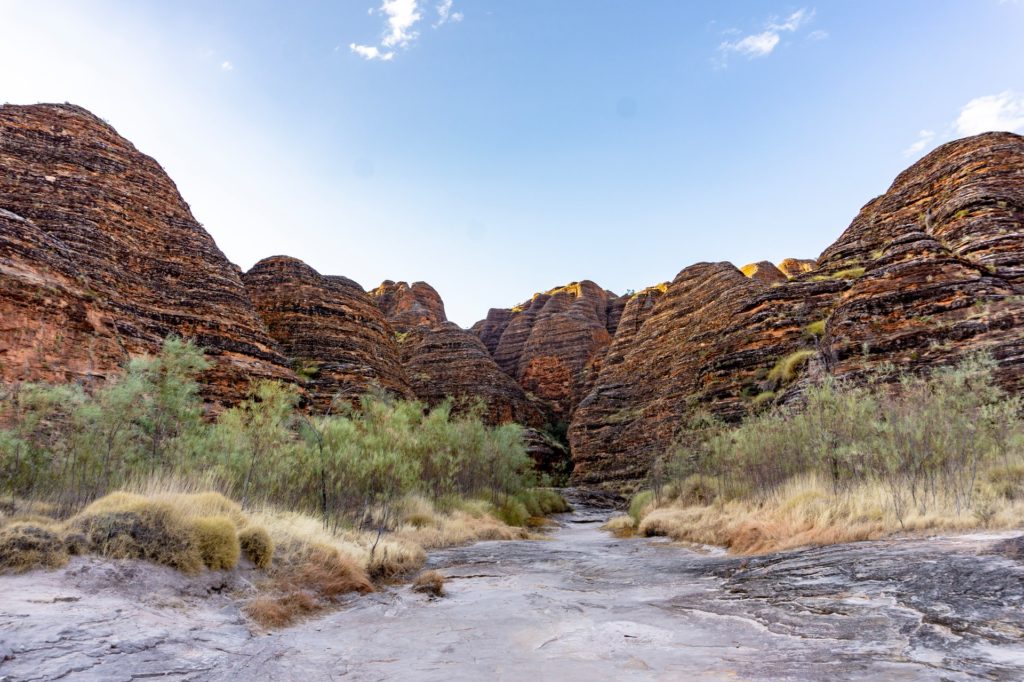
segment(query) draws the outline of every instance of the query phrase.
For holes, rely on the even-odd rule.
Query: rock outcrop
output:
[[[253,308],[236,271],[192,214],[171,180],[154,160],[138,151],[105,122],[81,108],[69,105],[0,106],[0,382],[35,381],[101,381],[118,371],[130,357],[158,351],[164,337],[175,333],[204,347],[215,366],[203,377],[206,397],[217,402],[231,402],[243,396],[254,377],[290,380],[293,376]]]
[[[748,264],[740,268],[741,272],[748,277],[765,283],[782,282],[786,281],[789,277],[773,264],[767,261]]]
[[[492,424],[515,422],[532,427],[542,427],[546,421],[543,406],[536,401],[531,401],[519,385],[510,377],[500,370],[481,341],[474,334],[449,322],[432,327],[424,326],[413,327],[398,336],[402,361],[413,391],[418,398],[430,405],[435,405],[450,397],[456,401],[455,411],[459,412],[478,400],[483,403],[485,420]]]
[[[1008,388],[1020,390],[1024,373],[1024,287],[1024,137],[994,132],[943,145],[899,176],[886,194],[869,203],[837,242],[822,254],[815,269],[801,272],[791,263],[782,264],[792,279],[767,283],[745,276],[728,263],[694,265],[683,270],[664,291],[635,298],[626,308],[594,386],[575,412],[569,434],[575,466],[574,481],[581,484],[635,481],[643,477],[653,458],[686,436],[687,421],[699,408],[733,421],[770,402],[785,402],[799,395],[801,384],[825,373],[856,381],[885,361],[912,372],[954,362],[975,351],[991,352],[1000,363],[999,377]]]
[[[817,268],[817,261],[810,259],[804,259],[786,258],[778,264],[778,269],[788,277],[792,278],[804,273],[809,272]]]
[[[275,256],[261,261],[243,275],[244,283],[267,329],[288,357],[317,407],[325,410],[337,396],[351,400],[377,387],[401,397],[412,397],[408,379],[400,361],[395,336],[385,317],[362,287],[345,277],[322,275],[299,259],[283,256]]]
[[[518,382],[527,392],[546,402],[550,407],[555,421],[568,421],[577,403],[589,389],[594,377],[593,369],[609,345],[625,306],[625,299],[614,295],[588,280],[563,286],[534,296],[530,301],[510,310],[492,309],[486,319],[474,325],[473,330],[493,355],[499,367]]]
[[[384,314],[395,331],[404,333],[415,327],[435,327],[447,321],[443,301],[435,289],[425,282],[414,282],[411,286],[405,282],[395,282],[388,280],[369,293],[371,297]]]

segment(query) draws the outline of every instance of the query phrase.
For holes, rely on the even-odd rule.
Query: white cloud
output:
[[[766,57],[772,53],[780,42],[782,33],[794,33],[798,31],[812,20],[815,14],[814,10],[808,10],[802,7],[780,21],[774,18],[767,20],[764,31],[750,34],[738,40],[722,42],[718,48],[721,57],[716,62],[717,66],[724,68],[727,64],[728,54],[733,53],[742,55],[750,59]],[[817,40],[828,36],[824,31],[816,31],[809,34],[809,38]],[[732,29],[725,32],[732,33]]]
[[[975,98],[966,104],[961,110],[955,124],[957,133],[963,137],[989,131],[1003,131],[1018,132],[1024,129],[1024,93],[1005,91],[1001,93]]]
[[[929,130],[921,130],[918,134],[918,139],[903,151],[903,156],[908,157],[917,155],[932,143],[936,136],[936,132]]]
[[[223,71],[233,71],[235,66],[229,61],[223,61],[220,65],[220,69]]]
[[[766,31],[762,33],[747,36],[733,43],[723,43],[725,49],[742,54],[751,58],[763,57],[769,55],[779,43],[780,37],[778,33],[771,31]]]
[[[785,31],[792,32],[797,30],[811,20],[815,13],[814,9],[809,12],[804,8],[801,8],[787,17],[784,22],[780,24],[773,21],[769,22],[768,29],[775,31]]]
[[[822,30],[816,30],[811,32],[807,35],[807,39],[813,41],[819,41],[827,39],[829,36],[829,32]]]
[[[457,11],[452,12],[453,4],[453,0],[442,0],[436,7],[438,18],[437,22],[432,25],[436,28],[446,23],[458,23],[464,18],[462,13]]]
[[[394,51],[382,52],[378,47],[374,46],[359,45],[352,42],[349,47],[351,51],[368,60],[372,60],[391,61],[394,56]]]
[[[422,19],[420,0],[384,0],[378,9],[371,8],[367,11],[371,15],[380,14],[386,17],[385,28],[378,46],[350,43],[350,50],[367,60],[392,61],[398,49],[408,49],[421,35],[415,27]],[[435,7],[438,19],[431,27],[437,28],[446,23],[459,23],[464,17],[463,13],[453,10],[453,0],[441,0]]]
[[[413,27],[422,17],[418,10],[417,0],[384,0],[379,10],[387,17],[388,31],[381,42],[384,47],[406,47],[419,36],[418,31],[414,31]]]

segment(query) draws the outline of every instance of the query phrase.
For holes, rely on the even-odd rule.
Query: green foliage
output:
[[[1024,425],[1021,398],[1008,396],[994,381],[995,362],[989,357],[973,357],[956,367],[936,369],[929,377],[896,377],[883,373],[866,386],[849,385],[829,379],[807,390],[804,403],[796,408],[776,408],[751,417],[738,426],[683,430],[685,439],[660,467],[662,485],[667,479],[677,491],[696,485],[693,476],[700,474],[702,490],[713,483],[715,496],[735,498],[765,495],[798,475],[814,473],[831,482],[837,494],[864,480],[880,481],[891,491],[893,506],[899,518],[914,504],[920,512],[947,503],[959,510],[972,508],[978,488],[983,485],[988,493],[1012,499],[1024,494]]]
[[[277,382],[257,382],[246,400],[210,421],[204,419],[196,378],[209,365],[195,346],[171,337],[158,356],[134,359],[120,378],[98,387],[90,396],[78,386],[23,385],[0,396],[0,478],[4,492],[23,498],[53,499],[63,511],[79,508],[105,493],[156,474],[215,481],[245,507],[262,501],[321,515],[325,523],[387,526],[393,519],[394,502],[416,492],[437,501],[461,497],[485,497],[516,521],[527,504],[546,513],[560,509],[549,493],[527,493],[538,483],[518,425],[486,426],[478,406],[453,417],[449,401],[431,409],[416,401],[396,401],[384,395],[370,395],[336,415],[308,417],[297,410],[297,390]],[[105,520],[116,527],[125,548],[137,520],[118,517]],[[100,532],[92,525],[81,530],[95,542]]]
[[[637,525],[643,517],[646,510],[655,500],[655,495],[653,491],[649,490],[643,490],[634,495],[630,502],[628,513],[633,520]]]

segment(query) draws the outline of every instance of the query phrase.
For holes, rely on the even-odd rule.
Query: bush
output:
[[[685,428],[674,454],[658,468],[661,485],[667,476],[684,505],[707,505],[714,501],[740,500],[761,504],[793,481],[805,476],[826,482],[832,496],[809,505],[792,497],[791,501],[806,510],[812,507],[836,509],[848,503],[855,488],[887,492],[889,511],[899,524],[927,517],[930,509],[955,518],[977,516],[1007,524],[1012,516],[998,516],[996,501],[1024,500],[1024,400],[1006,394],[994,380],[995,361],[983,356],[969,358],[954,367],[937,368],[928,376],[897,376],[883,369],[865,385],[844,384],[829,378],[805,391],[800,404],[774,408],[751,417],[736,426],[719,425]],[[740,545],[761,545],[750,538],[767,530],[750,527]],[[777,364],[777,376],[784,379],[793,354]],[[632,514],[636,520],[645,500],[634,500]],[[980,495],[985,509],[974,510]],[[788,514],[783,504],[779,513]]]
[[[198,518],[192,522],[197,546],[204,565],[208,568],[214,570],[228,570],[236,567],[240,554],[240,543],[235,525],[229,518],[222,516]]]
[[[444,587],[445,583],[445,577],[438,570],[430,570],[421,573],[413,583],[412,589],[415,591],[428,594],[432,597],[437,598],[443,597],[445,593]]]
[[[635,525],[639,524],[648,510],[653,504],[655,499],[654,492],[650,490],[639,491],[631,500],[628,513]]]
[[[36,568],[59,568],[68,562],[68,552],[57,523],[34,520],[36,521],[16,521],[0,528],[0,572],[21,572]]]
[[[524,503],[513,497],[508,497],[503,504],[495,506],[494,513],[497,518],[509,526],[525,526],[531,515]]]
[[[263,528],[259,526],[246,526],[238,535],[240,550],[257,568],[265,569],[270,568],[274,553],[274,543],[269,533]]]

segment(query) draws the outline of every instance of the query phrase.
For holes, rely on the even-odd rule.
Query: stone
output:
[[[283,256],[275,256],[260,261],[244,275],[243,279],[258,312],[269,332],[290,359],[316,409],[327,410],[337,396],[352,402],[369,391],[380,389],[399,397],[409,398],[413,396],[407,376],[399,358],[397,342],[393,330],[370,296],[356,283],[344,277],[322,275],[299,259]]]
[[[174,334],[203,346],[214,367],[202,376],[205,397],[216,404],[232,403],[245,395],[252,379],[291,380],[295,377],[262,324],[235,269],[195,218],[158,162],[138,151],[103,120],[74,105],[41,104],[28,106],[0,105],[0,383],[24,381],[99,383],[120,372],[130,358],[158,352],[165,337]]]

